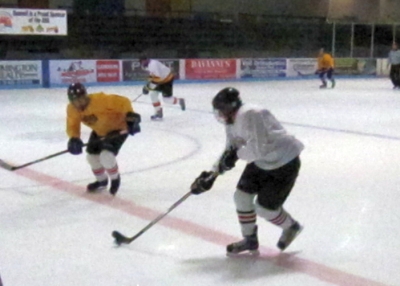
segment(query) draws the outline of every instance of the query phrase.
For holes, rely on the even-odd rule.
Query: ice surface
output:
[[[4,286],[89,286],[240,285],[399,285],[400,275],[400,191],[400,91],[392,89],[389,79],[337,80],[336,89],[318,90],[319,79],[297,81],[233,82],[174,85],[175,96],[186,97],[187,111],[181,111],[178,106],[164,105],[164,120],[156,123],[150,120],[153,110],[148,96],[143,96],[134,103],[134,109],[142,115],[142,132],[128,139],[118,156],[123,185],[114,199],[107,193],[85,195],[85,185],[94,180],[84,155],[74,156],[67,154],[12,172],[0,168],[0,273]],[[223,126],[213,118],[210,102],[214,94],[228,85],[240,89],[243,101],[266,106],[306,147],[302,155],[302,168],[297,183],[285,205],[286,209],[306,227],[285,253],[280,253],[275,246],[281,230],[263,220],[258,219],[261,256],[257,258],[250,257],[228,258],[225,254],[225,245],[241,238],[232,196],[244,165],[240,162],[235,169],[218,178],[212,191],[198,196],[191,196],[163,219],[130,244],[118,248],[114,246],[110,232],[117,230],[128,236],[133,236],[188,192],[190,184],[204,170],[208,170],[220,154],[225,142]],[[0,158],[17,166],[66,149],[65,114],[67,98],[65,89],[36,89],[32,90],[0,90]],[[88,87],[89,92],[101,91],[120,94],[133,99],[141,92],[141,86]],[[84,127],[83,140],[87,140],[90,130]]]

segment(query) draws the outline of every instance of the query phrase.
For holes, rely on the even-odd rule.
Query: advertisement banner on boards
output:
[[[96,67],[96,60],[51,60],[49,64],[50,76],[50,84],[69,84],[75,82],[88,83],[92,83],[97,82]]]
[[[384,59],[377,59],[377,75],[380,76],[389,76],[390,72],[390,65],[387,58],[382,58]]]
[[[42,35],[63,36],[67,35],[67,10],[33,9],[22,9],[0,8],[0,34],[17,35]]]
[[[377,60],[369,58],[335,58],[335,74],[340,75],[376,75],[377,69]]]
[[[311,58],[305,58],[301,59],[288,59],[287,68],[287,77],[308,76],[316,76],[315,73],[317,69],[318,64],[317,63],[317,59]]]
[[[97,60],[96,63],[96,70],[97,82],[119,82],[120,80],[120,61],[118,60]]]
[[[236,78],[236,59],[185,59],[185,71],[186,79],[232,79]]]
[[[147,81],[149,76],[149,72],[143,69],[140,64],[138,59],[134,59],[132,60],[123,60],[122,64],[123,72],[123,81]],[[169,67],[174,74],[175,75],[175,79],[180,79],[180,73],[179,75],[180,67],[179,60],[177,59],[156,59],[168,67]]]
[[[16,85],[20,86],[25,85],[41,85],[42,81],[42,65],[41,61],[0,61],[0,85]]]
[[[246,59],[241,59],[240,64],[240,78],[254,78],[277,77],[286,77],[286,59],[282,59],[276,58],[277,59],[262,58],[254,59],[248,58],[244,58]]]

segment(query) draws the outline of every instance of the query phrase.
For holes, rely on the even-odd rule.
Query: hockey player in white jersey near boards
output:
[[[278,241],[277,246],[282,251],[286,249],[302,229],[301,225],[282,207],[293,187],[300,169],[300,160],[299,156],[304,147],[302,143],[293,136],[288,134],[277,119],[266,109],[251,105],[242,103],[238,89],[228,87],[220,91],[214,98],[212,103],[217,119],[225,124],[227,138],[226,147],[222,155],[213,166],[212,171],[204,171],[196,178],[191,187],[191,193],[198,194],[210,190],[217,176],[233,168],[238,159],[246,160],[247,164],[238,182],[234,196],[234,200],[242,234],[245,239],[227,246],[227,254],[236,254],[246,251],[257,253],[259,248],[256,219],[257,215],[283,229],[282,234]]]
[[[173,87],[174,75],[170,68],[165,65],[158,60],[150,59],[146,57],[140,58],[140,63],[143,69],[149,72],[149,79],[147,83],[143,88],[143,94],[150,94],[151,101],[155,110],[155,114],[151,116],[151,120],[158,120],[163,118],[163,111],[159,97],[160,92],[165,103],[171,104],[175,104],[179,103],[182,110],[185,110],[185,100],[182,98],[178,98],[173,95]]]

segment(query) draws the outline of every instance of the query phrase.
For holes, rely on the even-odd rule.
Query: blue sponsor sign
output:
[[[42,61],[0,61],[0,86],[41,86],[42,82]]]
[[[240,78],[254,78],[277,77],[286,77],[286,72],[287,66],[286,59],[274,58],[265,58],[253,59],[247,58],[249,59],[241,59],[240,64]]]

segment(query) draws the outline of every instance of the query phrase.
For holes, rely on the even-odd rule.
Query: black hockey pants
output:
[[[390,78],[395,88],[396,87],[400,87],[400,64],[392,64],[390,70]]]

